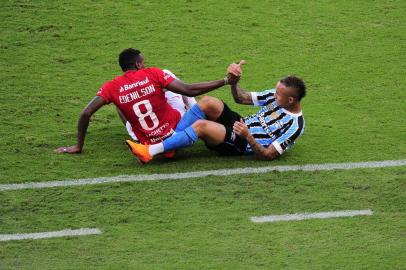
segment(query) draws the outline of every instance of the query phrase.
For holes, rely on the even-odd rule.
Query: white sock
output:
[[[154,144],[149,146],[149,153],[151,156],[155,156],[156,155],[164,152],[164,148],[163,143],[157,143],[159,144]]]

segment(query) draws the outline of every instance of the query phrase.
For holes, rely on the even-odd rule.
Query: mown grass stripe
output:
[[[130,175],[126,175],[111,177],[107,177],[80,179],[43,182],[33,182],[17,184],[4,184],[0,185],[0,191],[27,189],[37,189],[57,187],[62,187],[99,184],[106,183],[129,182],[155,181],[160,180],[177,180],[191,178],[197,178],[209,176],[224,176],[244,174],[266,173],[276,171],[280,172],[293,171],[313,171],[336,170],[347,170],[365,168],[376,168],[387,167],[406,166],[406,160],[389,160],[385,161],[377,161],[350,163],[337,163],[315,164],[299,165],[273,166],[250,168],[252,167],[244,168],[213,170],[189,172],[183,173],[159,174]]]
[[[330,212],[308,213],[303,213],[289,214],[281,215],[259,216],[251,217],[251,221],[255,223],[273,222],[284,221],[293,221],[311,219],[325,219],[329,218],[348,217],[358,216],[365,215],[371,215],[373,214],[372,210],[369,209],[365,210],[352,210],[338,211]]]
[[[20,240],[35,239],[54,238],[70,236],[78,236],[89,235],[100,234],[102,233],[100,229],[96,228],[80,228],[82,229],[77,229],[73,230],[69,229],[58,231],[45,232],[33,233],[9,234],[0,234],[0,241],[7,241]]]

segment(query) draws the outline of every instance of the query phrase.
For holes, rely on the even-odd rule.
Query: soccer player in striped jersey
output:
[[[161,143],[147,146],[129,141],[126,141],[133,153],[139,158],[142,163],[147,163],[157,154],[191,145],[199,138],[204,140],[208,148],[225,155],[239,155],[255,153],[261,158],[271,160],[282,154],[292,146],[297,138],[303,133],[305,125],[300,103],[306,92],[306,86],[300,78],[293,76],[287,76],[278,82],[275,89],[271,89],[260,92],[249,92],[242,89],[238,83],[231,85],[231,91],[236,102],[242,104],[260,106],[260,110],[255,114],[243,118],[237,113],[233,111],[222,101],[213,97],[204,97],[186,113],[176,127],[176,133]],[[229,68],[229,72],[240,75],[240,64],[232,64]]]

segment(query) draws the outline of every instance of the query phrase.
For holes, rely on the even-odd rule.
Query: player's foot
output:
[[[176,151],[174,150],[170,151],[168,151],[163,153],[163,156],[166,158],[171,159],[175,157],[176,153]]]
[[[133,154],[137,156],[141,163],[145,164],[152,160],[152,156],[149,153],[149,145],[145,145],[137,143],[134,142],[130,140],[126,140],[126,143],[128,147],[129,147]]]

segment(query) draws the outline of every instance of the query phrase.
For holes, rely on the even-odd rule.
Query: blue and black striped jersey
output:
[[[244,118],[244,122],[248,127],[250,132],[256,140],[259,143],[265,147],[267,147],[272,144],[280,154],[293,146],[295,141],[304,131],[305,124],[302,112],[298,113],[292,113],[283,108],[278,107],[277,103],[274,96],[276,91],[275,89],[271,89],[260,92],[251,92],[252,98],[254,105],[262,107],[257,113]],[[252,152],[250,145],[248,145],[247,152]]]

